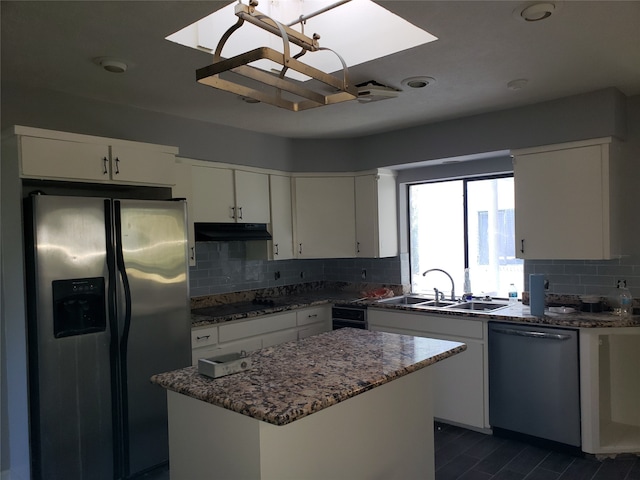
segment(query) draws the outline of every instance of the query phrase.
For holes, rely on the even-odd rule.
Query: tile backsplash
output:
[[[626,280],[629,289],[634,299],[640,299],[640,257],[628,256],[620,259],[610,260],[586,260],[582,261],[542,260],[527,260],[524,267],[525,277],[525,290],[528,290],[528,278],[531,273],[544,273],[549,283],[548,293],[576,295],[588,294],[606,296],[616,287],[618,280]]]
[[[284,286],[302,283],[329,281],[329,282],[409,284],[409,263],[408,254],[402,254],[396,257],[379,259],[363,258],[299,260],[298,259],[273,261],[249,259],[248,242],[235,241],[231,242],[205,242],[196,244],[197,266],[190,268],[191,297]],[[594,294],[605,296],[615,288],[617,280],[626,280],[632,295],[635,299],[640,299],[640,257],[629,256],[622,259],[591,261],[525,260],[524,290],[528,290],[528,277],[530,273],[543,273],[549,281],[548,293],[568,295]]]
[[[401,284],[405,274],[408,280],[408,255],[379,259],[324,259],[302,260],[298,259],[270,261],[250,259],[249,246],[247,242],[234,241],[230,242],[196,242],[196,266],[190,268],[190,293],[192,297],[283,286],[302,283],[328,281],[333,282],[366,283],[386,283]]]

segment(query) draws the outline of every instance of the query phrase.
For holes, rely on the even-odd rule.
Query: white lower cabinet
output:
[[[263,348],[321,333],[331,329],[331,305],[323,305],[267,315],[220,324],[193,328],[192,333],[192,364],[197,365],[198,358],[204,358],[242,351],[249,352]]]
[[[298,339],[301,339],[328,331],[332,329],[331,308],[329,304],[301,309],[296,311],[296,323],[298,327]]]
[[[368,308],[369,329],[409,335],[458,341],[467,344],[467,350],[431,367],[433,371],[434,418],[478,429],[488,429],[488,361],[486,341],[486,322],[479,320],[472,320],[467,317],[444,316],[414,312],[403,312],[386,309]]]
[[[580,369],[582,450],[587,453],[605,456],[626,453],[640,453],[640,365],[640,327],[627,327],[623,328],[580,328]]]

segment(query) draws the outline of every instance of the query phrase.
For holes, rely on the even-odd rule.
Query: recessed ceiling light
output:
[[[514,91],[519,90],[523,88],[528,84],[528,80],[526,79],[516,79],[507,83],[507,88]]]
[[[106,57],[99,57],[94,59],[94,63],[98,65],[108,72],[113,73],[123,73],[127,70],[128,66],[126,62],[122,60]]]
[[[437,81],[433,77],[425,76],[417,76],[413,77],[410,77],[403,80],[401,82],[402,85],[410,88],[417,89],[426,87],[435,83]]]
[[[514,16],[519,19],[528,22],[537,22],[548,18],[558,9],[554,3],[546,2],[542,2],[540,3],[531,3],[516,9],[513,13]]]

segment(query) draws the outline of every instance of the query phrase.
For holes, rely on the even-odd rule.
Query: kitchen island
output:
[[[429,366],[465,350],[464,343],[353,329],[342,329],[252,352],[250,356],[252,367],[247,371],[215,379],[200,375],[195,366],[154,376],[151,381],[168,390],[171,479],[193,480],[214,478],[235,479],[381,479],[434,478],[432,396]]]

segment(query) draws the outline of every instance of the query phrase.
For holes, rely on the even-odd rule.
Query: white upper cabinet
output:
[[[114,181],[138,184],[150,183],[160,185],[173,185],[175,181],[175,154],[171,153],[152,151],[140,148],[120,145],[111,145],[111,176]]]
[[[178,150],[174,147],[133,142],[25,127],[14,127],[19,139],[21,177],[26,178],[48,179],[98,183],[163,186],[174,185],[175,156]]]
[[[620,227],[617,166],[611,138],[591,140],[514,151],[515,223],[516,256],[525,259],[610,259],[620,255],[619,232]]]
[[[193,212],[194,222],[259,223],[270,223],[269,195],[269,176],[261,173],[204,165],[205,161],[192,165],[192,191],[194,203]]]
[[[272,251],[269,258],[275,260],[294,259],[293,238],[293,217],[291,187],[291,177],[282,175],[269,175],[270,187],[271,215]]]
[[[266,174],[242,170],[235,170],[235,189],[236,221],[244,223],[270,223],[271,218],[270,213],[269,190],[269,176]]]
[[[233,174],[233,170],[225,168],[216,168],[197,165],[192,165],[191,174],[193,205],[193,222],[235,222],[235,208]]]
[[[356,242],[355,237],[355,189],[353,176],[328,176],[305,176],[295,177],[294,201],[295,217],[295,253],[297,258],[346,258],[355,257]]]
[[[392,257],[398,255],[397,228],[397,199],[395,174],[380,171],[376,174],[361,175],[355,176],[356,247],[356,257],[373,258]]]

